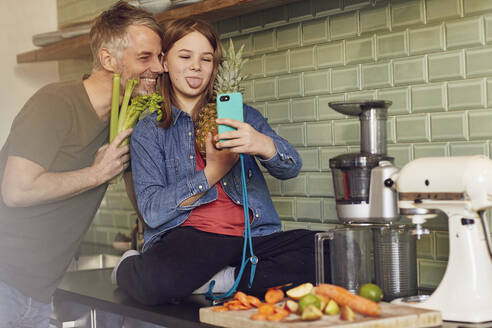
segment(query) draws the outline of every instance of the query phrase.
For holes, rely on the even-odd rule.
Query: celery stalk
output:
[[[133,90],[138,83],[138,80],[132,79],[131,79],[127,81],[127,83],[125,89],[124,97],[122,103],[120,111],[118,126],[118,132],[124,131],[123,130],[124,124],[126,120],[128,106]]]
[[[119,105],[120,89],[120,74],[115,73],[113,76],[113,82],[112,99],[110,119],[110,137],[109,142],[111,142],[116,136],[118,132]]]

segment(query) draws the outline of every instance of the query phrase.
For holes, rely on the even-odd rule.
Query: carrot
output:
[[[235,293],[234,299],[237,300],[244,305],[250,307],[250,303],[248,299],[248,295],[240,291],[239,291]]]
[[[258,307],[258,313],[264,314],[265,315],[269,315],[274,313],[274,306],[272,304],[268,304],[263,304],[262,305]]]
[[[274,312],[275,314],[279,314],[285,317],[287,317],[290,313],[289,311],[282,307],[275,306],[274,308]]]
[[[280,289],[275,288],[272,288],[268,289],[265,295],[265,301],[270,304],[274,304],[284,299],[284,292]]]
[[[250,319],[252,320],[256,320],[260,321],[263,320],[267,320],[267,315],[260,313],[256,313],[252,315],[251,315]]]
[[[286,316],[280,313],[273,313],[275,314],[268,315],[267,318],[268,321],[278,322],[283,320]]]
[[[224,312],[229,311],[229,308],[226,306],[217,306],[213,307],[212,311],[215,312]]]
[[[380,315],[381,310],[379,305],[375,302],[357,295],[352,294],[346,289],[342,287],[334,285],[328,284],[320,284],[316,289],[316,293],[319,294],[324,295],[332,299],[342,307],[346,305],[357,312],[362,314],[371,316],[375,317]]]
[[[251,305],[258,308],[262,303],[259,298],[255,297],[256,296],[247,295],[247,300],[249,303]]]

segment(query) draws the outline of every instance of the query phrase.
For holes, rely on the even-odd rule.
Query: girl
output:
[[[213,138],[209,133],[206,145],[206,162],[195,148],[194,126],[200,110],[207,102],[212,101],[213,84],[221,58],[219,38],[213,28],[203,21],[189,18],[171,21],[165,26],[163,56],[164,72],[162,86],[165,114],[161,122],[156,123],[156,115],[149,116],[138,123],[131,138],[131,154],[134,185],[138,206],[147,226],[142,254],[132,252],[123,257],[115,272],[116,283],[139,301],[146,304],[157,304],[188,296],[224,268],[232,267],[222,272],[225,283],[218,291],[228,291],[238,273],[242,258],[244,223],[241,186],[241,165],[238,159],[240,153],[244,153],[244,165],[247,178],[248,203],[254,251],[259,260],[251,291],[247,289],[250,267],[246,267],[238,288],[250,292],[261,292],[270,287],[284,284],[314,281],[314,232],[306,230],[281,231],[281,222],[275,210],[264,178],[255,159],[275,178],[286,179],[294,177],[299,173],[302,163],[298,152],[287,141],[276,134],[257,110],[244,104],[244,122],[219,118],[216,123],[232,126],[238,130],[220,134]],[[228,139],[219,143],[219,139]]]

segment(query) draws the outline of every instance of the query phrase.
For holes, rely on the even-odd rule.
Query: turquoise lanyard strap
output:
[[[242,193],[243,205],[245,221],[244,240],[243,248],[242,261],[241,267],[238,275],[231,289],[224,294],[218,296],[213,294],[213,288],[215,284],[215,280],[210,281],[209,289],[206,295],[206,299],[217,300],[227,298],[231,296],[236,290],[239,283],[241,279],[245,268],[249,261],[251,264],[250,280],[248,285],[251,289],[255,273],[256,266],[258,262],[258,258],[254,255],[253,250],[251,234],[251,229],[250,225],[248,203],[246,182],[244,166],[244,158],[243,154],[240,154],[241,173]],[[250,257],[246,259],[246,253],[248,246],[249,243],[249,249]]]

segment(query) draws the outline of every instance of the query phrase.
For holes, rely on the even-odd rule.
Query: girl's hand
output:
[[[231,150],[224,150],[216,149],[212,141],[212,134],[208,133],[206,141],[206,159],[205,174],[210,185],[214,185],[232,168],[239,158],[239,154],[229,151]]]
[[[217,149],[229,148],[230,151],[234,153],[242,153],[252,155],[257,155],[266,160],[274,156],[277,151],[276,147],[272,139],[268,136],[259,132],[249,124],[232,119],[221,118],[216,120],[217,124],[227,125],[237,129],[236,131],[230,131],[219,134],[215,136],[215,140]],[[222,139],[228,139],[221,142],[218,141]]]

